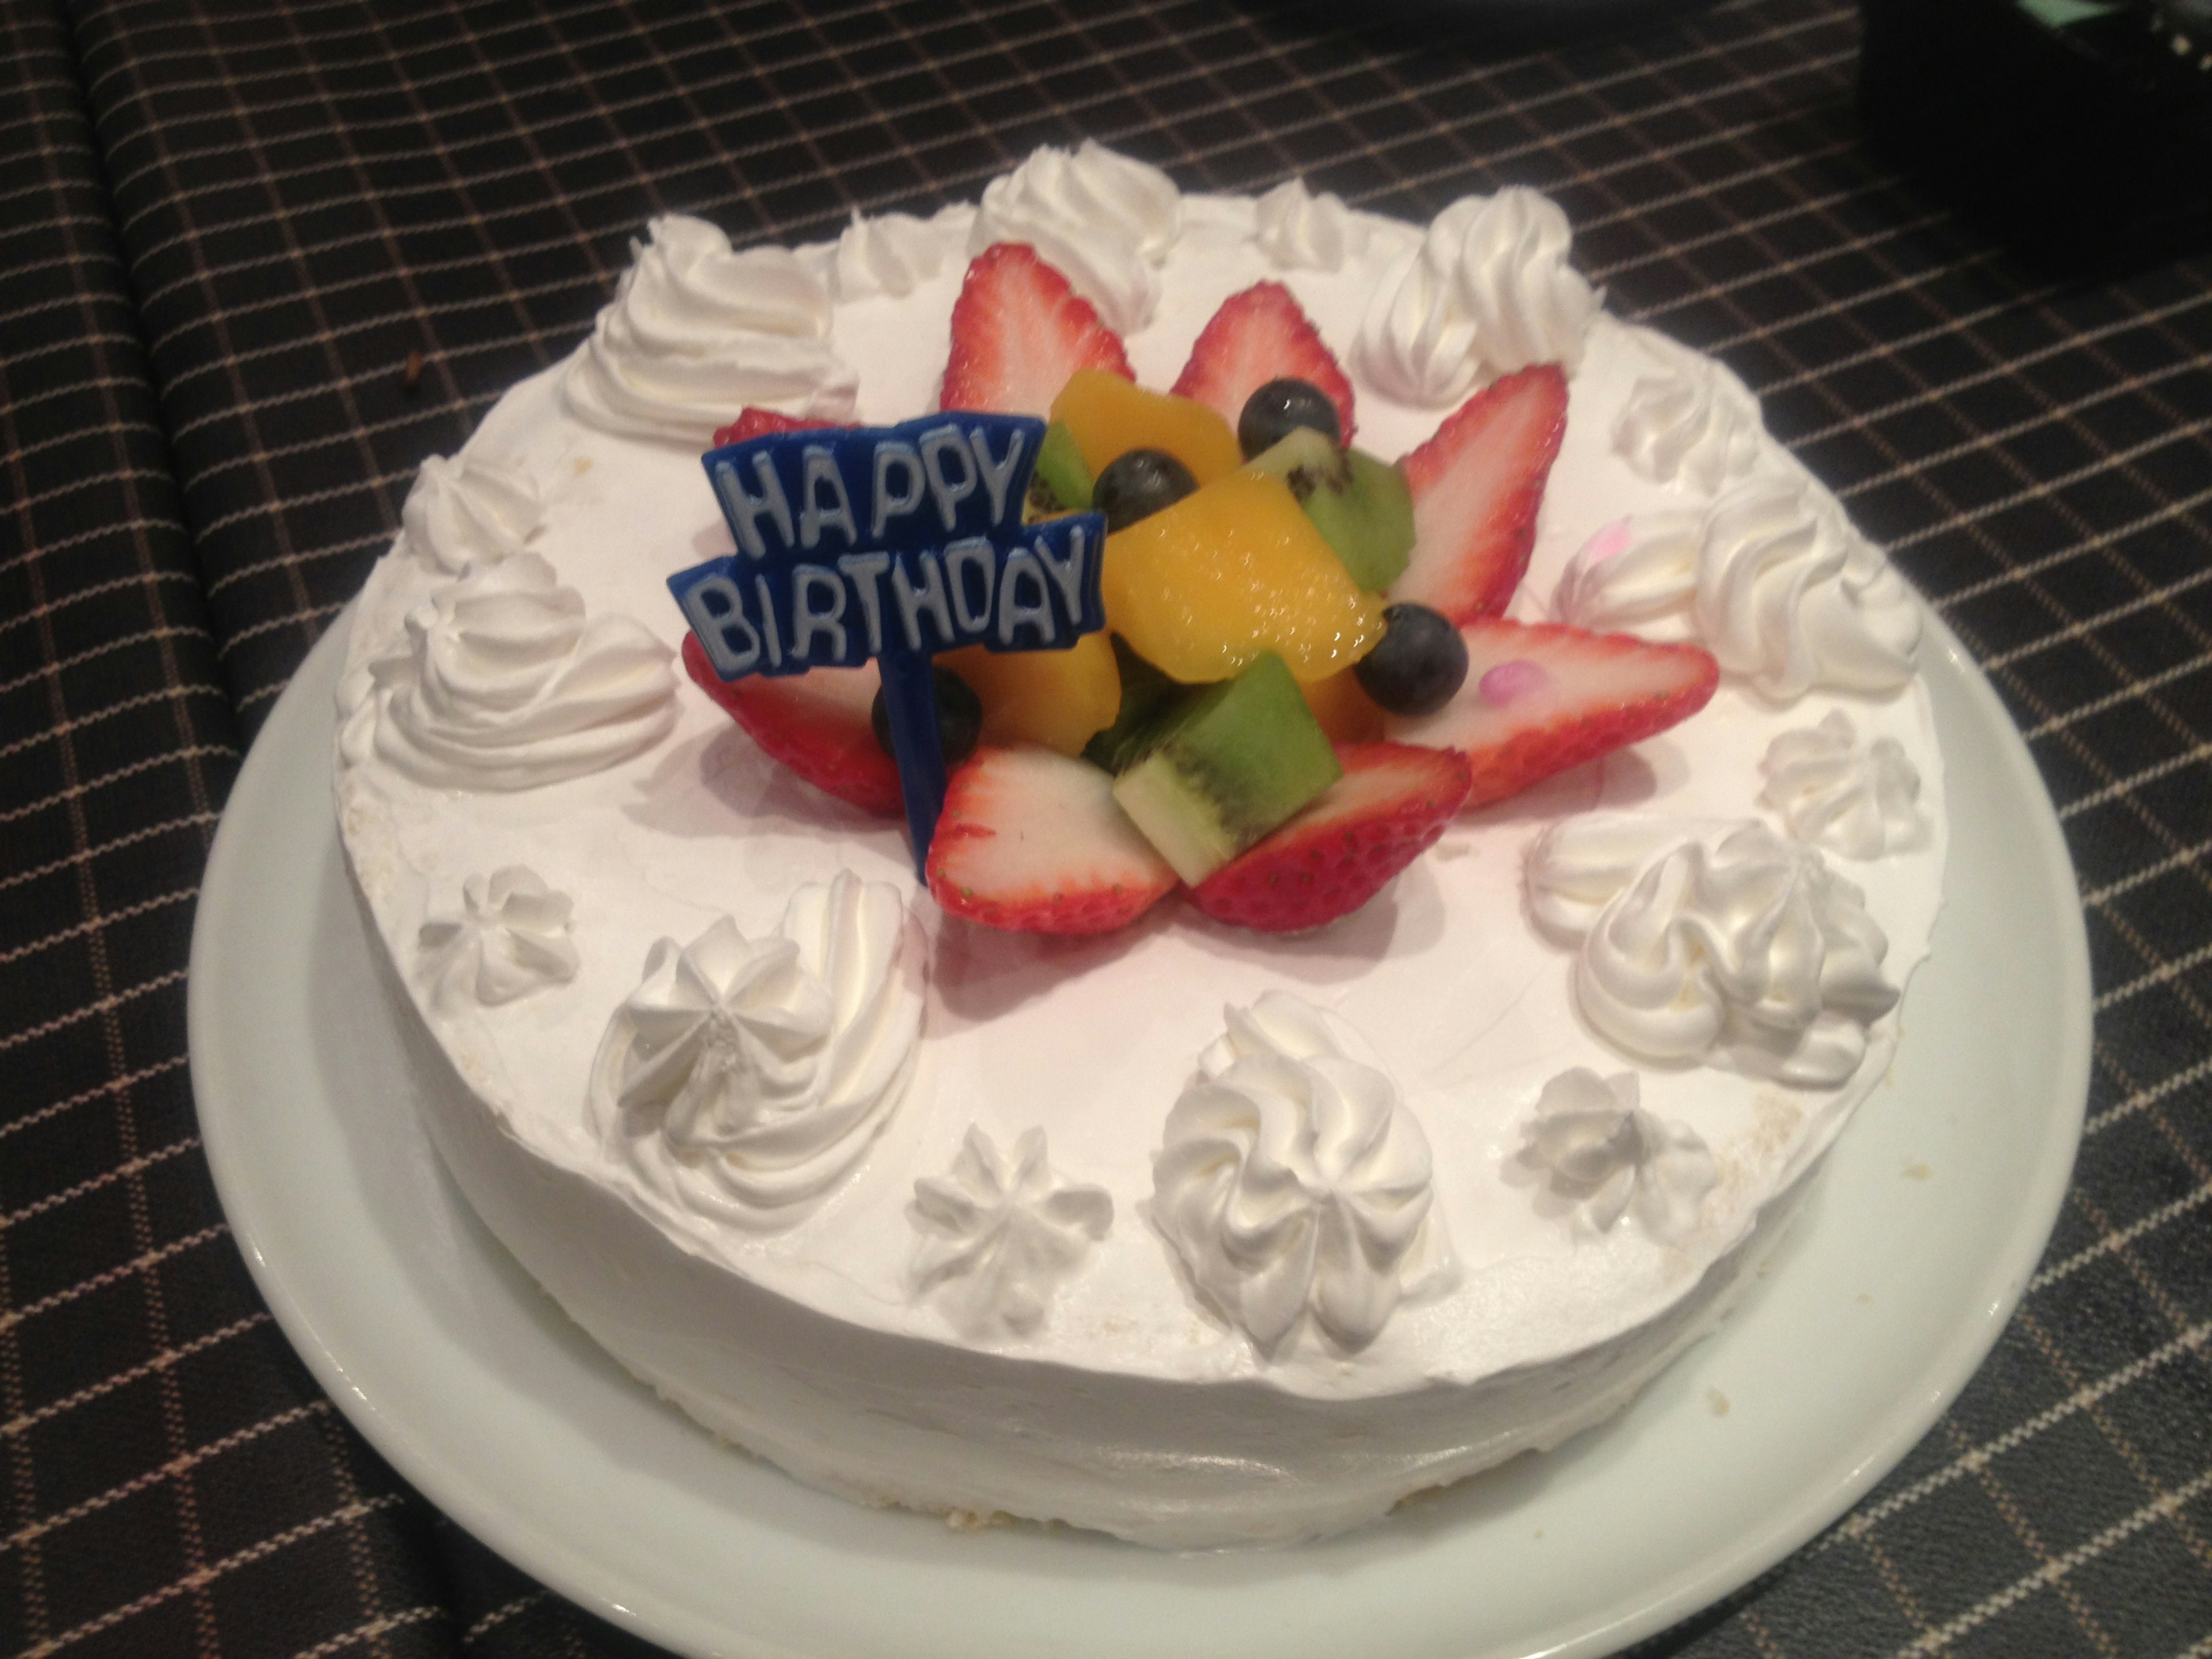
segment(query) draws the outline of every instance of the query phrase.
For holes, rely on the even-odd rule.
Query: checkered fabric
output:
[[[1731,1600],[1638,1651],[1694,1656],[2212,1656],[2212,261],[2074,287],[2039,282],[1866,156],[1850,105],[1859,23],[1846,0],[1728,0],[1625,33],[1545,50],[1468,40],[1451,8],[1347,32],[1345,9],[1239,0],[727,0],[718,5],[608,0],[0,0],[0,1650],[25,1656],[629,1655],[641,1646],[526,1581],[411,1494],[354,1435],[274,1330],[230,1243],[198,1148],[185,1066],[184,979],[196,881],[239,754],[299,660],[392,537],[416,465],[458,446],[503,387],[576,344],[652,213],[702,212],[744,240],[824,237],[849,214],[967,198],[1037,143],[1093,137],[1164,167],[1187,188],[1255,191],[1294,173],[1370,208],[1423,220],[1460,194],[1517,181],[1558,198],[1613,307],[1723,356],[1763,398],[1768,417],[1926,592],[1988,671],[2042,764],[2078,866],[2097,979],[2095,1072],[2080,1168],[2049,1254],[1995,1355],[1926,1441],[1850,1517]]]

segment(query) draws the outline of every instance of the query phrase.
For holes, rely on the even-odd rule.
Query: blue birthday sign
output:
[[[1030,416],[949,412],[888,428],[823,428],[766,435],[710,450],[702,460],[738,550],[671,576],[668,587],[723,681],[878,661],[919,874],[943,799],[945,777],[929,659],[936,652],[978,643],[995,651],[1066,648],[1105,623],[1098,586],[1105,532],[1102,515],[1087,512],[1024,526],[1020,520],[1045,422]]]

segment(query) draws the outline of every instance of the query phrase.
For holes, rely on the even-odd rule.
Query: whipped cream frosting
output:
[[[1208,925],[1172,898],[1135,929],[1099,941],[1024,939],[947,922],[916,890],[903,829],[830,802],[779,768],[679,676],[668,732],[599,773],[541,790],[428,787],[377,748],[374,710],[351,703],[337,797],[348,863],[388,958],[400,1018],[421,1024],[424,1117],[472,1203],[536,1279],[629,1370],[713,1430],[816,1486],[878,1504],[1054,1519],[1174,1549],[1297,1540],[1373,1521],[1405,1498],[1600,1422],[1719,1316],[1765,1257],[1832,1139],[1883,1075],[1894,1014],[1869,1026],[1865,1060],[1840,1086],[1805,1087],[1716,1066],[1639,1062],[1640,1109],[1704,1142],[1721,1174],[1678,1243],[1664,1243],[1631,1206],[1603,1229],[1565,1182],[1522,1158],[1543,1085],[1571,1069],[1620,1073],[1620,1049],[1579,1012],[1571,958],[1529,922],[1523,860],[1537,831],[1566,814],[1634,805],[1682,837],[1751,812],[1769,744],[1839,701],[1784,712],[1732,678],[1694,720],[1494,811],[1465,815],[1374,904],[1335,927],[1288,941]],[[585,596],[586,617],[634,617],[664,650],[682,638],[665,578],[728,544],[694,451],[580,419],[568,399],[586,354],[509,392],[464,451],[535,480],[545,511],[514,562],[542,558]],[[783,938],[793,894],[847,873],[905,902],[889,1010],[911,1009],[919,1031],[903,1078],[839,1135],[837,1114],[772,1115],[803,1090],[785,1018],[808,1000],[762,963],[742,991],[729,960]],[[1126,341],[1141,384],[1168,387],[1224,296],[1268,279],[1291,290],[1345,362],[1372,295],[1422,230],[1352,213],[1367,241],[1334,270],[1276,263],[1252,202],[1193,195],[1163,260],[1153,319]],[[1655,363],[1632,329],[1601,315],[1589,329],[1522,604],[1552,594],[1570,556],[1616,521],[1711,507],[1690,483],[1647,478],[1614,446],[1621,409]],[[574,896],[575,975],[508,1000],[439,1012],[420,930],[465,907],[466,878],[520,863]],[[1047,1289],[1033,1329],[1004,1321],[992,1274],[1022,1250],[920,1284],[942,1237],[917,1224],[918,1181],[949,1182],[963,1195],[952,1231],[979,1243],[1018,1193],[1028,1127],[1048,1137],[1049,1180],[1105,1194],[1113,1221]],[[836,240],[793,253],[831,301],[827,339],[859,373],[857,417],[892,422],[932,406],[971,226],[927,219],[949,252],[907,295],[841,295]],[[1944,861],[1943,769],[1924,686],[1877,699],[1844,694],[1861,741],[1895,738],[1921,774],[1928,842],[1849,870],[1889,945],[1881,975],[1899,984],[1924,955]],[[1201,1249],[1237,1266],[1204,1289],[1161,1220],[1170,1117],[1199,1083],[1218,1090],[1249,1050],[1297,1083],[1176,1144],[1237,1198],[1213,1212],[1200,1182],[1176,1186]],[[349,667],[366,674],[452,577],[404,547],[376,568],[354,621]],[[1316,1309],[1322,1257],[1223,1242],[1247,1200],[1360,1249],[1329,1316],[1355,1339],[1396,1284],[1395,1305],[1361,1346],[1330,1334]],[[665,1103],[622,1103],[635,1000],[666,1043],[717,1056],[706,1072],[667,1061]],[[1396,398],[1352,366],[1366,447],[1401,455],[1435,431],[1439,409]],[[1396,1262],[1399,1187],[1425,1147],[1427,1212]],[[1673,844],[1650,842],[1601,885],[1585,923]],[[814,1195],[756,1205],[732,1188],[798,1171]],[[1231,1310],[1264,1308],[1295,1328],[1265,1351]],[[1224,1002],[1276,1034],[1263,1042],[1224,1029]],[[1690,631],[1692,603],[1679,594],[1650,626]],[[991,1139],[994,1171],[964,1159],[971,1127]],[[848,1073],[867,1072],[880,1049],[855,1036]]]
[[[421,784],[475,790],[526,790],[599,770],[648,749],[667,734],[676,719],[671,648],[626,616],[586,618],[584,600],[540,556],[526,551],[488,567],[471,566],[406,613],[403,635],[385,653],[351,672],[341,689],[342,757],[356,765],[374,755]]]
[[[1780,814],[1791,836],[1853,860],[1869,860],[1925,844],[1929,827],[1918,803],[1922,781],[1902,746],[1893,737],[1880,736],[1862,745],[1849,714],[1838,708],[1814,726],[1777,735],[1760,763],[1767,782],[1759,799]]]
[[[855,210],[852,222],[836,244],[830,267],[832,289],[836,300],[847,301],[873,297],[903,298],[938,275],[955,255],[975,212],[971,207],[949,207],[928,220],[896,212],[865,218]]]
[[[1717,1163],[1704,1139],[1685,1123],[1664,1121],[1641,1106],[1639,1078],[1633,1071],[1604,1077],[1586,1067],[1575,1067],[1553,1078],[1543,1086],[1520,1156],[1548,1176],[1553,1194],[1573,1205],[1577,1219],[1595,1232],[1608,1232],[1626,1217],[1661,1243],[1676,1244],[1695,1227],[1706,1194],[1718,1182]]]
[[[1525,188],[1510,187],[1490,198],[1462,198],[1436,216],[1419,247],[1399,258],[1374,294],[1352,348],[1353,368],[1389,396],[1422,407],[1441,407],[1458,401],[1481,380],[1536,363],[1558,362],[1571,375],[1580,365],[1588,330],[1601,306],[1601,295],[1566,263],[1572,237],[1564,213],[1547,198]]]
[[[1865,910],[1862,890],[1828,870],[1819,852],[1784,841],[1756,819],[1692,827],[1617,812],[1571,818],[1545,832],[1530,853],[1526,881],[1539,924],[1577,949],[1572,975],[1577,1004],[1593,1028],[1626,1054],[1658,1063],[1715,1065],[1806,1088],[1837,1087],[1851,1079],[1868,1053],[1868,1027],[1895,1005],[1900,992],[1881,972],[1888,942]]]
[[[1911,682],[1916,672],[1920,617],[1917,602],[1883,554],[1852,527],[1829,491],[1794,465],[1754,474],[1720,496],[1699,519],[1673,511],[1632,521],[1626,532],[1601,531],[1569,562],[1553,594],[1553,614],[1572,625],[1601,629],[1625,628],[1655,637],[1693,637],[1712,652],[1723,668],[1775,703],[1790,704],[1816,688],[1888,696]]]
[[[1014,171],[986,186],[968,242],[972,255],[999,241],[1027,243],[1067,278],[1075,290],[1095,305],[1108,325],[1126,335],[1150,321],[1160,296],[1159,267],[1182,233],[1182,193],[1164,172],[1086,139],[1074,151],[1041,147]]]
[[[471,564],[489,566],[521,551],[543,517],[543,505],[534,479],[526,471],[490,459],[430,457],[422,463],[402,509],[406,548],[441,572],[456,576]]]
[[[574,978],[580,960],[570,933],[573,900],[553,889],[526,866],[509,866],[464,881],[460,910],[433,911],[418,931],[422,974],[435,1006],[450,1014],[472,1006],[495,1006]]]
[[[1254,205],[1255,240],[1277,269],[1334,272],[1365,249],[1370,234],[1364,219],[1348,210],[1340,198],[1331,192],[1312,193],[1301,179],[1293,178],[1259,198]]]
[[[1654,371],[1638,379],[1613,426],[1615,451],[1640,475],[1661,484],[1677,482],[1709,496],[1747,477],[1766,452],[1765,434],[1757,400],[1725,364],[1686,349],[1648,330],[1636,330],[1636,339],[1654,362]]]
[[[1044,1131],[1034,1126],[1023,1131],[1006,1158],[980,1127],[970,1125],[948,1175],[916,1180],[911,1219],[922,1236],[914,1269],[917,1293],[933,1300],[957,1331],[971,1340],[1030,1334],[1043,1324],[1056,1287],[1081,1268],[1093,1243],[1106,1237],[1113,1222],[1113,1200],[1103,1188],[1065,1181],[1048,1164]]]
[[[712,1218],[755,1228],[789,1226],[851,1170],[898,1100],[912,1070],[921,1029],[922,962],[908,943],[906,903],[897,889],[840,872],[830,884],[810,884],[793,893],[776,934],[750,940],[725,915],[686,946],[663,937],[647,957],[643,981],[611,1019],[592,1068],[589,1102],[602,1138],[667,1200]]]
[[[1271,993],[1249,1009],[1226,1009],[1226,1033],[1203,1053],[1200,1078],[1183,1091],[1166,1120],[1164,1146],[1154,1161],[1154,1219],[1204,1297],[1268,1356],[1283,1347],[1307,1322],[1342,1348],[1354,1352],[1374,1341],[1404,1297],[1433,1288],[1451,1271],[1451,1250],[1434,1208],[1428,1140],[1388,1074],[1347,1054],[1314,1008],[1287,993]]]
[[[576,417],[606,431],[704,449],[714,431],[747,405],[833,422],[853,416],[858,375],[831,343],[831,296],[817,272],[787,249],[763,246],[735,251],[721,229],[700,218],[667,215],[650,221],[646,243],[633,243],[633,261],[582,351],[567,366],[563,392]]]

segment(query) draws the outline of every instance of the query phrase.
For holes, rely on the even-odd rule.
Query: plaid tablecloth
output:
[[[653,213],[703,212],[744,240],[825,237],[849,214],[967,198],[1037,143],[1094,137],[1164,167],[1187,188],[1252,191],[1297,173],[1366,207],[1422,220],[1462,193],[1526,182],[1560,199],[1613,307],[1720,354],[1975,652],[2029,739],[2070,838],[2095,962],[2097,1042],[2087,1139],[2055,1241],[1996,1352],[1924,1443],[1829,1534],[1646,1652],[1792,1659],[1886,1655],[2212,1656],[2212,261],[2072,286],[2038,280],[1867,155],[1851,104],[1859,21],[1845,0],[1735,0],[1551,49],[1470,38],[1452,9],[1347,28],[1347,8],[1233,0],[732,0],[714,6],[641,1],[0,0],[0,1649],[28,1656],[619,1655],[639,1645],[525,1580],[405,1489],[316,1389],[258,1303],[211,1192],[186,1082],[184,978],[197,881],[237,760],[298,661],[392,537],[416,465],[460,444],[501,389],[577,343]]]

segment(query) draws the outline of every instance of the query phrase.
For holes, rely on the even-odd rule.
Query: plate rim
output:
[[[317,743],[327,775],[328,708],[356,607],[349,602],[296,671],[243,763],[213,840],[194,919],[186,993],[189,1066],[207,1160],[234,1238],[277,1324],[321,1386],[379,1454],[436,1506],[523,1571],[597,1616],[644,1638],[696,1654],[786,1655],[798,1651],[701,1625],[683,1609],[629,1595],[592,1557],[532,1517],[513,1513],[362,1385],[316,1305],[312,1289],[265,1249],[264,1194],[235,1109],[220,1102],[231,1056],[215,984],[228,931],[253,895],[254,836],[280,805],[275,795],[285,766],[302,763],[296,745]],[[2047,896],[2066,896],[2051,913],[2061,948],[2051,967],[2066,1012],[2033,1183],[2012,1212],[2014,1222],[1974,1279],[1981,1317],[1953,1327],[1925,1365],[1927,1384],[1874,1414],[1850,1443],[1850,1466],[1832,1483],[1805,1492],[1630,1608],[1604,1608],[1563,1639],[1520,1650],[1532,1659],[1600,1655],[1662,1630],[1723,1597],[1794,1552],[1845,1512],[1925,1435],[1985,1359],[2025,1292],[2067,1193],[2086,1107],[2093,1030],[2087,938],[2070,859],[2045,788],[2015,725],[1956,637],[1923,602],[1923,665],[1940,652],[1979,726],[1997,736],[1993,759],[2036,808],[2024,816]]]

